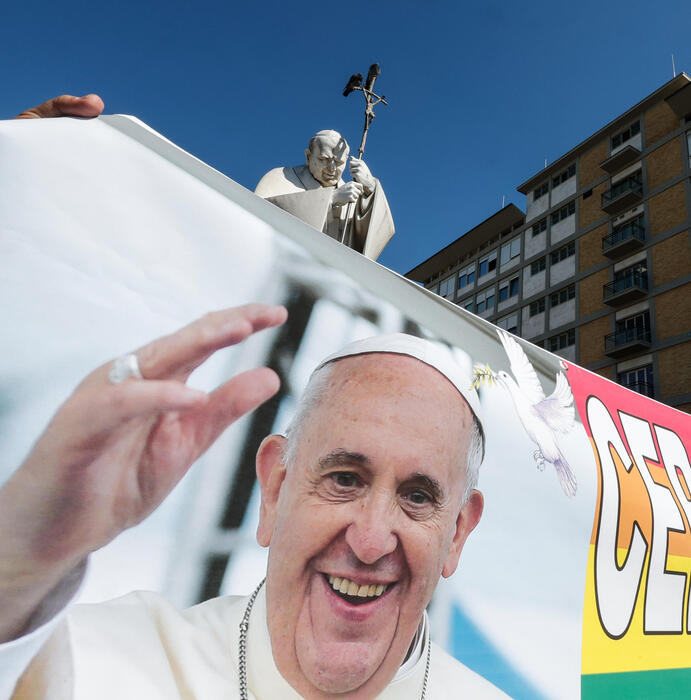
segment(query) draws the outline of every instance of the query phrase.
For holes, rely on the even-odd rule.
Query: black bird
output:
[[[343,92],[343,96],[347,97],[354,89],[359,88],[362,84],[362,75],[358,73],[351,76]]]
[[[381,72],[379,64],[375,63],[370,66],[367,77],[364,89],[368,91],[372,91],[375,80],[379,76]]]

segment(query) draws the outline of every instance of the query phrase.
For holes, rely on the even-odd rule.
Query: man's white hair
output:
[[[313,372],[299,401],[294,415],[286,431],[286,439],[283,455],[284,463],[288,466],[294,465],[297,455],[300,435],[307,420],[323,399],[327,389],[332,371],[339,360],[335,360],[319,367]],[[482,428],[478,419],[471,410],[472,419],[465,469],[466,483],[462,499],[462,505],[466,502],[472,490],[478,486],[479,471],[483,458],[484,449]]]

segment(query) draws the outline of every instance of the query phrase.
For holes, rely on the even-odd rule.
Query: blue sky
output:
[[[677,70],[691,72],[691,4],[687,0],[582,2],[407,2],[291,3],[269,0],[259,3],[157,1],[107,3],[70,1],[3,3],[0,12],[0,76],[5,94],[0,115],[3,119],[58,93],[98,92],[105,100],[107,113],[132,113],[182,147],[251,189],[270,167],[300,163],[308,137],[319,128],[338,128],[356,148],[362,130],[362,99],[358,93],[343,99],[341,92],[350,73],[365,71],[376,60],[383,69],[377,87],[389,97],[389,107],[379,106],[364,158],[385,186],[398,231],[379,261],[402,274],[501,207],[502,199],[525,207],[517,185],[672,77],[672,52]]]

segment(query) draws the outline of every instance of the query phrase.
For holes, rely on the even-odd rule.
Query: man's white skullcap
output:
[[[449,380],[464,398],[473,412],[482,430],[479,399],[476,391],[472,386],[473,379],[472,374],[473,363],[469,355],[460,349],[450,347],[437,341],[433,341],[402,333],[394,333],[374,336],[352,342],[323,360],[317,369],[333,361],[347,357],[373,353],[388,353],[405,355],[415,358],[437,370]]]

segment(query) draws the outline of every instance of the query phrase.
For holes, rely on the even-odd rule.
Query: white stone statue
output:
[[[323,130],[313,136],[305,152],[306,164],[290,167],[278,167],[264,175],[254,190],[257,194],[325,233],[372,259],[376,259],[395,232],[391,213],[381,183],[373,176],[364,161],[350,156],[349,169],[354,181],[343,182],[342,175],[348,162],[349,145],[337,131]]]

